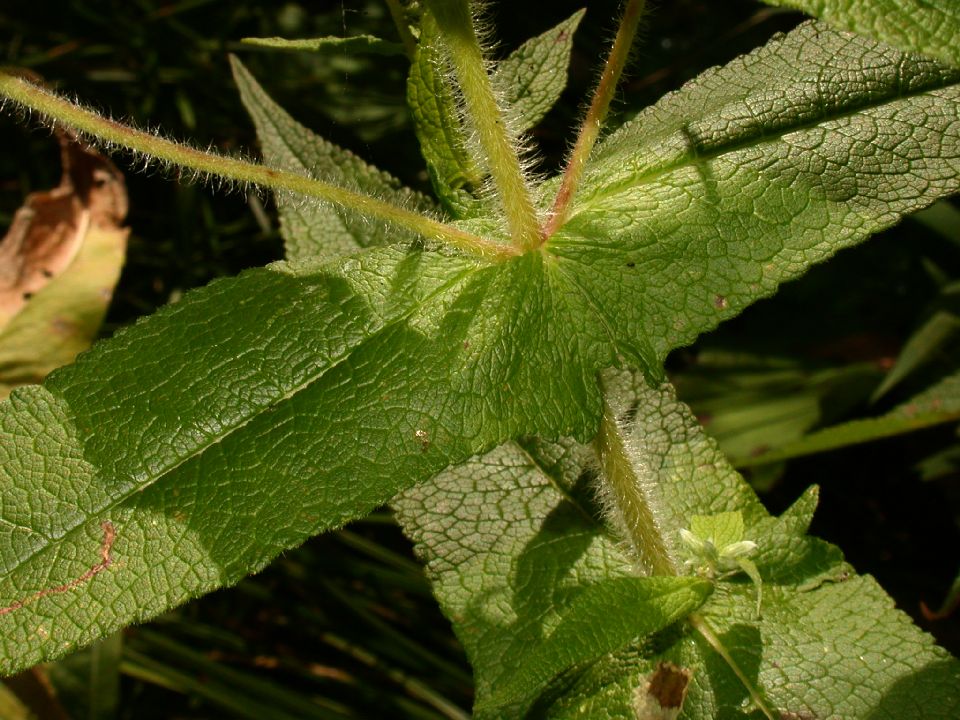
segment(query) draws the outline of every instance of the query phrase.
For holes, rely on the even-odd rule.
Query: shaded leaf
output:
[[[702,602],[710,586],[690,578],[640,578],[614,538],[604,533],[583,500],[585,488],[578,484],[583,464],[591,461],[588,449],[569,442],[557,444],[532,440],[519,444],[508,444],[436,477],[432,482],[404,492],[393,503],[404,526],[417,545],[444,611],[450,616],[475,669],[477,692],[476,718],[521,716],[545,685],[560,672],[584,664],[682,618]]]
[[[437,22],[428,9],[423,8],[418,45],[411,65],[407,83],[407,102],[412,115],[414,127],[435,193],[447,210],[455,217],[469,217],[481,212],[473,193],[481,188],[485,174],[473,156],[457,105],[457,99],[448,80],[452,74]]]
[[[471,217],[483,211],[476,198],[487,174],[475,156],[475,150],[469,140],[470,132],[458,108],[458,100],[449,82],[452,73],[439,29],[430,11],[425,8],[422,15],[419,41],[408,78],[407,97],[417,134],[435,192],[454,217]],[[520,131],[529,129],[538,123],[557,101],[566,85],[573,35],[585,11],[580,11],[550,30],[524,43],[498,65],[492,80],[506,101],[507,111],[515,120]]]
[[[641,711],[650,713],[651,680],[669,666],[694,678],[679,699],[687,718],[749,717],[761,717],[756,701],[768,708],[768,717],[952,718],[960,707],[960,665],[911,624],[869,577],[855,577],[835,548],[805,535],[817,497],[809,492],[779,518],[769,517],[754,495],[667,387],[650,390],[640,375],[607,374],[609,417],[621,418],[616,430],[625,462],[652,511],[664,545],[677,568],[682,566],[679,532],[694,514],[740,513],[747,536],[757,541],[756,567],[764,581],[763,618],[757,619],[755,594],[746,578],[723,580],[690,622],[656,633],[614,653],[572,668],[549,684],[541,681],[535,716],[633,718]],[[395,502],[406,530],[415,538],[439,597],[469,653],[477,673],[478,717],[484,717],[484,698],[511,681],[523,659],[565,616],[557,612],[603,579],[630,577],[638,568],[611,525],[595,519],[583,483],[583,469],[592,465],[589,449],[573,444],[528,443],[503,447],[405,493]],[[594,625],[624,621],[608,613],[589,616]]]

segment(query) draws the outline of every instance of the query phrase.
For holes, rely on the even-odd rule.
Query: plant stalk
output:
[[[80,131],[111,146],[118,146],[144,156],[202,173],[237,181],[318,198],[414,232],[429,240],[437,241],[478,256],[501,259],[518,254],[515,248],[490,241],[390,203],[315,179],[239,159],[200,150],[135,129],[96,114],[16,76],[0,71],[0,95],[24,107],[37,112],[57,123]]]
[[[743,670],[739,666],[707,621],[699,613],[691,613],[686,620],[705,640],[711,647],[726,663],[742,684],[747,691],[754,705],[770,720],[776,720],[782,716],[771,707]]]
[[[409,59],[413,60],[416,50],[416,40],[411,32],[406,20],[404,10],[399,0],[385,0],[389,11]]]
[[[507,129],[504,117],[495,97],[471,16],[469,0],[430,0],[428,4],[436,19],[450,52],[451,59],[466,106],[466,110],[476,128],[479,141],[487,157],[490,172],[503,206],[513,243],[519,251],[524,252],[539,247],[542,243],[539,221],[522,169],[518,153]]]
[[[621,520],[636,557],[645,571],[651,575],[674,576],[679,574],[667,547],[645,492],[642,482],[628,456],[612,408],[605,403],[600,427],[593,443],[600,461],[604,488],[609,500]]]
[[[645,0],[628,0],[616,36],[573,149],[568,159],[549,219],[543,230],[544,241],[548,240],[568,219],[570,205],[575,195],[589,156],[598,138],[624,68],[642,16],[646,5]]]

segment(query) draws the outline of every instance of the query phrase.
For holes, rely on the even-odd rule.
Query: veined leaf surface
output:
[[[763,0],[768,4],[789,7],[808,13],[836,27],[876,38],[907,51],[924,53],[960,66],[960,45],[956,42],[960,34],[960,6],[953,0]]]
[[[922,57],[906,55],[884,45],[811,22],[720,69],[708,71],[619,129],[596,150],[574,205],[571,219],[550,243],[552,252],[575,267],[576,282],[600,309],[611,304],[625,304],[634,317],[609,317],[612,326],[641,324],[659,362],[671,348],[682,345],[818,261],[897,222],[902,215],[929,205],[933,195],[948,195],[960,189],[960,74]]]
[[[695,616],[658,632],[642,633],[613,652],[572,658],[548,680],[523,674],[527,655],[541,653],[555,631],[571,619],[564,608],[615,579],[630,577],[640,583],[642,561],[628,551],[614,516],[604,523],[595,511],[591,451],[575,443],[525,442],[500,448],[406,492],[395,501],[402,520],[425,560],[437,593],[475,666],[478,694],[476,717],[521,717],[529,706],[537,716],[624,718],[677,716],[652,714],[651,678],[670,667],[690,680],[682,704],[683,718],[762,718],[761,702],[770,717],[953,718],[960,709],[960,665],[911,624],[869,576],[855,576],[836,548],[805,534],[816,503],[816,492],[809,492],[779,518],[772,518],[667,386],[652,390],[638,374],[618,373],[606,376],[608,409],[631,479],[649,505],[659,537],[676,569],[682,573],[685,556],[679,533],[694,516],[736,511],[745,520],[745,537],[759,544],[755,560],[763,578],[762,617],[756,617],[756,591],[744,575],[718,580],[715,591]],[[637,594],[633,610],[628,603],[588,616],[591,625],[605,629],[633,621],[643,601]],[[492,706],[490,698],[519,678],[528,680],[526,706]],[[743,676],[739,678],[723,655],[697,631],[706,626]],[[609,497],[601,503],[613,511],[617,502]]]

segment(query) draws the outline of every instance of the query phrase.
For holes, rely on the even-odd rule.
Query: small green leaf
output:
[[[349,188],[425,213],[433,209],[432,203],[420,194],[401,186],[398,180],[366,163],[352,153],[322,139],[297,122],[271,99],[237,58],[231,57],[232,69],[243,103],[255,124],[265,162],[270,165]],[[414,240],[415,236],[366,219],[357,213],[339,206],[280,193],[277,198],[287,260],[297,260],[339,256],[366,247]]]
[[[347,54],[396,55],[405,55],[405,50],[402,44],[384,40],[374,36],[365,34],[348,37],[336,37],[330,36],[307,39],[287,39],[276,37],[252,37],[241,39],[242,43],[249,47],[298,52],[303,51]]]
[[[550,30],[524,43],[498,65],[493,80],[498,89],[503,92],[509,109],[518,120],[520,129],[527,130],[537,125],[558,100],[567,84],[567,75],[573,44],[573,36],[586,11],[584,8]]]
[[[906,51],[924,53],[960,66],[960,46],[956,40],[960,35],[960,6],[953,0],[764,0],[767,4],[797,9],[819,18],[841,29],[855,32],[881,40]]]
[[[737,511],[712,514],[714,515],[695,515],[691,517],[690,528],[693,534],[698,538],[709,541],[720,550],[743,540],[744,534],[743,515]]]

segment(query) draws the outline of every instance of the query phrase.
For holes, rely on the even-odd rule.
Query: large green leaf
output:
[[[556,315],[590,321],[589,310],[548,274],[539,254],[500,264],[401,248],[384,248],[319,269],[278,266],[213,284],[84,355],[76,365],[54,374],[43,387],[17,391],[0,408],[2,485],[0,651],[3,672],[53,655],[261,568],[279,551],[320,531],[365,514],[400,490],[474,453],[524,432],[589,434],[600,403],[593,377],[598,366],[615,361],[595,328],[546,322]],[[117,539],[109,549],[100,545],[106,522]],[[97,562],[108,549],[109,568]]]
[[[521,669],[572,619],[572,607],[595,588],[627,577],[638,583],[642,558],[631,554],[617,529],[617,500],[606,496],[607,523],[598,518],[590,500],[596,493],[590,450],[571,442],[509,444],[403,494],[394,504],[425,560],[437,593],[475,667],[478,692],[477,717],[521,717],[523,713],[491,707],[490,697],[524,678],[537,717],[633,718],[649,708],[652,675],[670,668],[692,675],[683,709],[685,718],[763,717],[750,703],[751,693],[779,717],[952,718],[960,708],[960,665],[911,624],[868,576],[855,577],[835,548],[805,535],[817,496],[808,492],[781,518],[771,518],[668,387],[649,389],[641,376],[622,373],[607,376],[609,410],[627,470],[655,518],[656,531],[676,570],[683,570],[685,556],[679,533],[696,516],[736,511],[745,520],[745,536],[759,545],[755,561],[763,577],[762,617],[756,617],[756,591],[743,575],[719,581],[715,592],[689,621],[623,644],[614,652],[573,657],[553,666],[554,678],[532,677]],[[638,616],[626,603],[584,616],[599,635]],[[743,675],[743,680],[696,628],[707,628]]]
[[[39,388],[17,391],[0,408],[0,569],[0,673],[56,655],[261,568],[282,549],[366,512],[389,497],[455,463],[525,434],[592,436],[602,408],[595,374],[603,367],[629,364],[657,377],[664,355],[822,258],[957,188],[960,148],[956,77],[941,67],[850,36],[810,25],[686,87],[613,136],[600,149],[569,221],[544,249],[504,261],[484,261],[406,243],[366,250],[327,264],[278,265],[213,284],[99,346]],[[496,217],[470,227],[498,227]]]
[[[586,172],[570,221],[551,241],[550,248],[600,310],[624,304],[624,310],[606,318],[612,328],[640,326],[651,343],[658,363],[671,348],[684,344],[816,262],[897,222],[902,216],[960,188],[960,74],[934,62],[811,22],[722,68],[708,71],[622,127],[599,147]]]
[[[870,36],[908,51],[925,53],[960,66],[960,45],[957,41],[960,36],[960,5],[954,0],[762,0],[768,4],[794,8],[819,18],[839,28]]]
[[[231,57],[232,70],[244,105],[254,122],[265,162],[272,166],[354,189],[427,214],[433,209],[432,203],[421,195],[401,186],[398,180],[369,165],[355,155],[321,138],[297,122],[271,99],[237,58]],[[334,257],[367,247],[413,239],[412,235],[394,230],[370,221],[347,209],[282,193],[276,197],[287,260],[297,260],[319,257]]]

